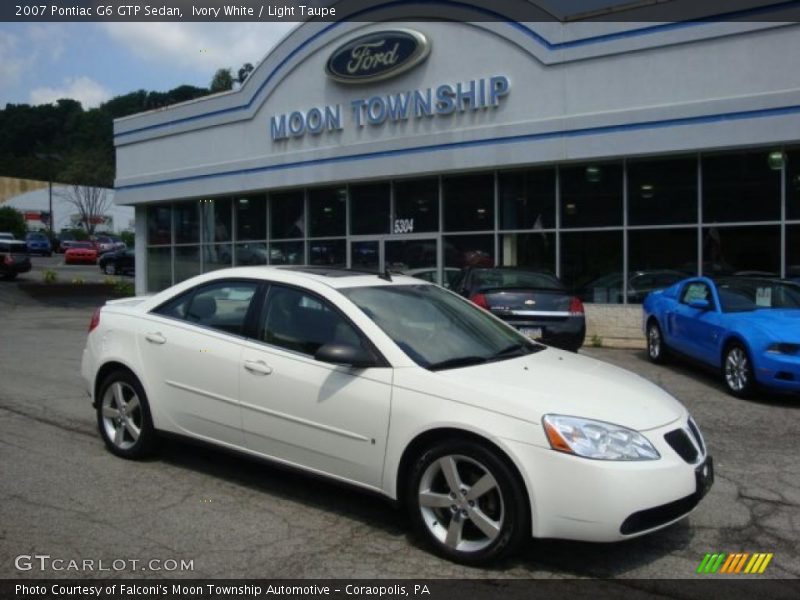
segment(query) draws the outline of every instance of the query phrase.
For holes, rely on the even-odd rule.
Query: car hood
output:
[[[417,374],[419,391],[436,395],[537,423],[544,414],[561,414],[604,421],[643,431],[663,426],[687,415],[685,407],[663,389],[631,372],[585,356],[550,348],[524,357],[470,367],[431,372],[419,369]]]
[[[800,309],[761,309],[753,311],[740,313],[730,313],[734,318],[737,323],[747,325],[747,324],[759,326],[780,341],[800,341]]]

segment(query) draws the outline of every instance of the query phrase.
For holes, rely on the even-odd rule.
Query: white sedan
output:
[[[529,536],[596,541],[622,540],[667,526],[690,513],[713,482],[713,466],[700,432],[685,408],[665,391],[635,375],[605,363],[531,342],[501,320],[443,288],[411,278],[308,267],[249,267],[216,271],[191,279],[151,297],[111,301],[93,315],[81,368],[96,410],[100,432],[111,453],[127,458],[140,458],[153,449],[159,432],[179,434],[375,491],[406,506],[419,534],[442,556],[465,563],[481,563],[509,553]]]

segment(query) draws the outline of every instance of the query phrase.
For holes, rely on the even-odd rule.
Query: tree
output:
[[[24,239],[26,233],[27,227],[25,219],[21,212],[9,206],[0,207],[0,232],[10,232],[18,239]]]
[[[248,62],[243,65],[238,71],[238,76],[236,80],[239,85],[243,85],[245,81],[249,76],[254,69],[254,66]]]
[[[58,192],[58,195],[74,206],[79,213],[81,224],[89,235],[93,235],[97,225],[101,223],[110,203],[105,186],[108,181],[113,181],[113,167],[108,164],[102,152],[71,155],[67,161],[67,165],[59,176],[60,180],[69,183],[66,187]]]
[[[219,68],[214,75],[210,85],[210,89],[211,93],[216,93],[233,89],[234,80],[230,68]]]

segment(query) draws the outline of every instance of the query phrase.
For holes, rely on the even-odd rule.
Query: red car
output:
[[[95,264],[98,256],[98,252],[95,246],[92,242],[74,242],[66,251],[64,255],[64,260],[65,264],[76,264],[80,263],[87,264]]]

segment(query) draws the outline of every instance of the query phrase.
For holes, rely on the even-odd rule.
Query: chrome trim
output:
[[[508,311],[502,311],[502,312],[517,316],[537,316],[560,317],[568,317],[573,315],[568,311],[558,311],[514,310]]]

